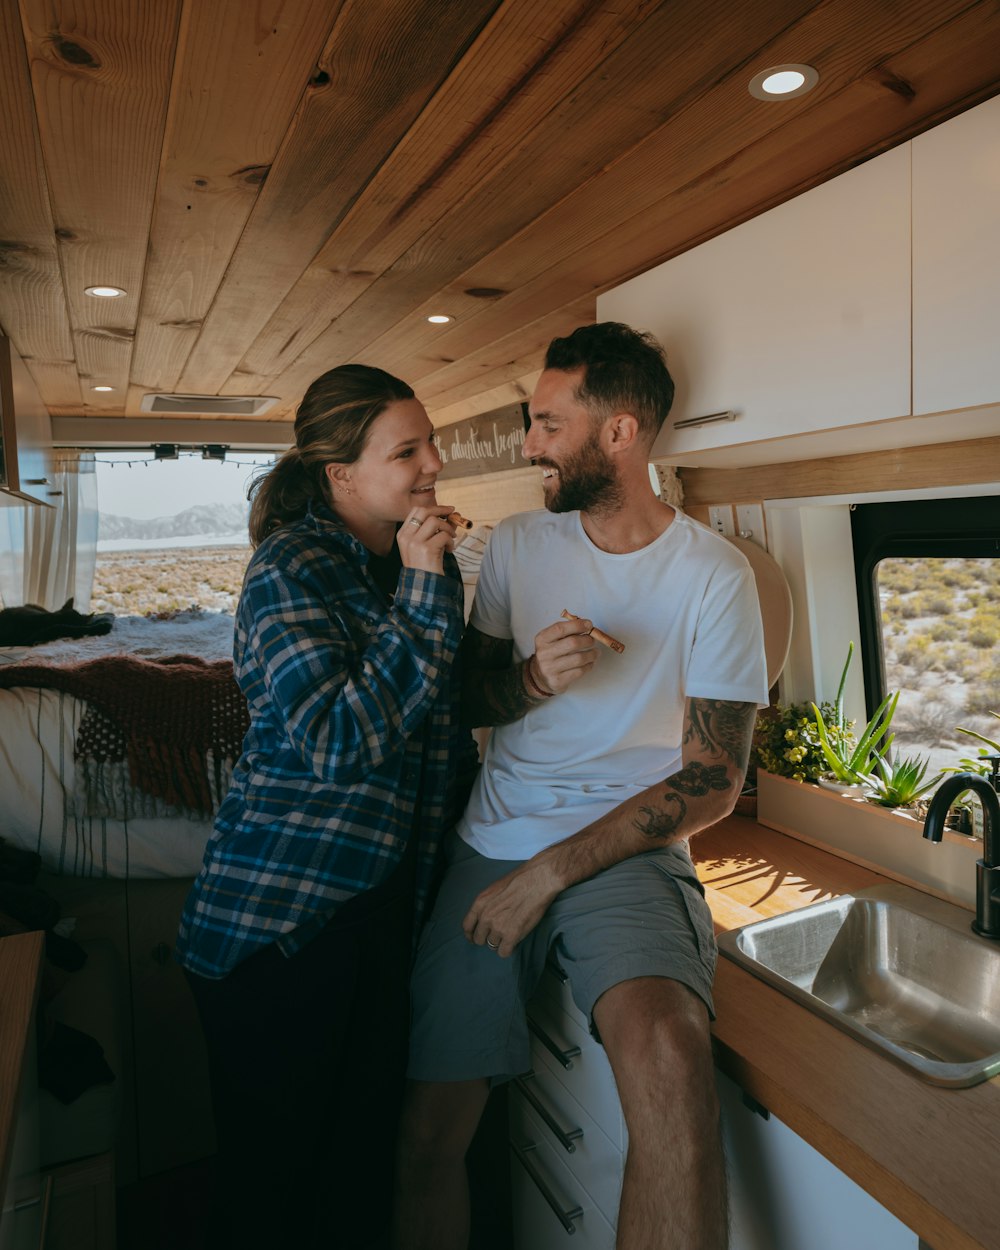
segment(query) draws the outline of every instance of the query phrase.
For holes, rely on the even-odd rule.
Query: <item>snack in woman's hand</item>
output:
[[[456,511],[448,514],[445,519],[458,528],[469,530],[473,528],[474,522],[466,518]]]
[[[620,654],[624,652],[625,648],[624,644],[600,629],[593,625],[590,631],[590,635],[613,651]],[[569,620],[576,620],[581,618],[565,609],[561,613],[562,618]]]

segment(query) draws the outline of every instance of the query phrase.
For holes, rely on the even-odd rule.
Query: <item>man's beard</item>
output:
[[[546,499],[546,508],[555,514],[578,510],[592,512],[616,511],[624,501],[623,491],[613,466],[600,448],[598,436],[594,433],[578,452],[566,460],[561,467],[555,488]],[[550,463],[542,460],[542,466]]]

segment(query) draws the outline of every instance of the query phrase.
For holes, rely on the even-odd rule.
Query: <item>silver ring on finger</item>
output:
[[[492,950],[498,950],[500,943],[499,941],[495,942],[487,938],[486,945]]]
[[[417,518],[413,517],[409,519],[409,523],[415,527],[419,528],[421,522]]]

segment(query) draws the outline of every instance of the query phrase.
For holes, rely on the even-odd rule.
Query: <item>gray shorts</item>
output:
[[[446,846],[448,866],[433,912],[422,934],[413,975],[409,1078],[422,1081],[455,1081],[480,1078],[506,1079],[530,1068],[530,1049],[525,1007],[533,993],[550,954],[567,975],[575,1003],[593,1026],[593,1007],[605,991],[626,980],[652,975],[682,982],[700,997],[714,1019],[711,991],[717,956],[712,917],[688,856],[680,848],[665,848],[632,857],[561,893],[536,928],[507,959],[466,939],[461,924],[477,894],[521,862],[486,859],[453,834]]]

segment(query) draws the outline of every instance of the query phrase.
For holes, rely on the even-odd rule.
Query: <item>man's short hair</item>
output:
[[[631,413],[638,421],[641,434],[652,444],[668,414],[674,398],[674,384],[668,369],[664,350],[653,336],[617,322],[602,322],[579,327],[568,336],[554,339],[550,344],[544,362],[544,368],[567,371],[584,368],[584,380],[577,389],[578,401],[601,419],[621,411]]]

